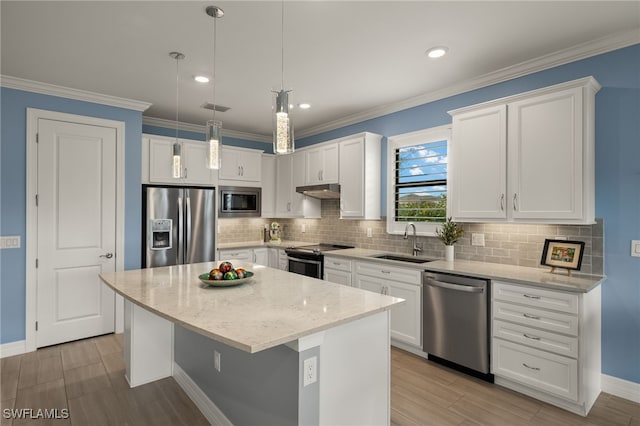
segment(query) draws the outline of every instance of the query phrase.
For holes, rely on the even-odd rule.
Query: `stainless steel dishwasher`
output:
[[[423,273],[423,351],[428,353],[431,360],[434,356],[441,360],[445,360],[470,369],[483,374],[489,374],[489,356],[488,303],[489,281],[475,278],[427,271]]]

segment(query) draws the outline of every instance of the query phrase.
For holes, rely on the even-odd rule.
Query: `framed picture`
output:
[[[581,266],[585,243],[580,241],[557,240],[547,239],[546,238],[542,255],[541,264],[549,266],[553,268],[562,268],[572,270],[579,270]]]

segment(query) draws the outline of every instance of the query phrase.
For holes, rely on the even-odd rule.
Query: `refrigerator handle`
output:
[[[177,256],[178,258],[176,264],[182,264],[184,260],[184,220],[183,201],[183,197],[178,197],[178,245]]]
[[[190,197],[187,193],[186,197],[186,227],[184,240],[185,244],[185,258],[184,264],[190,259],[191,238],[192,236],[191,232],[192,224],[191,217],[192,219],[191,210],[191,206]]]

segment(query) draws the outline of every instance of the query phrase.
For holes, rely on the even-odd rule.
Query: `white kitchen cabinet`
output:
[[[321,184],[338,183],[339,167],[339,148],[338,144],[334,142],[330,142],[317,147],[305,150],[306,177],[305,181],[306,185]]]
[[[253,251],[253,263],[260,264],[260,265],[269,266],[269,253],[268,248],[264,247],[260,247],[258,248],[254,248]]]
[[[405,303],[393,306],[391,310],[391,331],[392,344],[396,342],[404,343],[421,350],[422,346],[422,299],[421,270],[391,266],[385,263],[363,262],[355,262],[355,287],[404,299]]]
[[[171,184],[217,185],[217,172],[207,168],[208,145],[202,141],[197,141],[182,139],[178,139],[181,149],[181,178],[173,178],[173,146],[176,139],[157,136],[145,135],[143,139],[142,172],[142,183]]]
[[[453,111],[453,135],[449,153],[449,196],[453,219],[460,221],[507,221],[537,223],[590,224],[595,222],[594,181],[594,123],[595,95],[601,86],[591,77],[581,79]]]
[[[262,154],[262,176],[261,181],[262,185],[261,202],[262,200],[261,213],[261,217],[266,218],[272,218],[276,217],[276,156],[268,154]]]
[[[335,283],[351,286],[353,285],[352,272],[352,261],[341,257],[325,256],[324,259],[324,280]]]
[[[303,151],[299,151],[292,154],[276,156],[276,217],[287,218],[297,217],[314,218],[320,218],[320,200],[311,198],[303,195],[295,191],[296,186],[304,186],[304,178],[305,160]]]
[[[268,250],[268,267],[277,269],[279,268],[278,251],[279,249],[271,247],[269,247]]]
[[[498,281],[492,281],[492,355],[491,368],[496,383],[584,416],[588,413],[600,392],[601,384],[601,288],[597,287],[587,293],[573,293]]]
[[[250,262],[253,262],[253,249],[224,249],[219,251],[218,260],[222,261],[233,260],[238,260]]]
[[[222,184],[234,184],[238,181],[245,182],[260,182],[262,175],[261,171],[262,159],[262,151],[251,149],[234,147],[222,145],[221,152],[221,166],[219,172],[219,178]]]
[[[285,271],[289,270],[288,262],[288,258],[286,253],[284,249],[278,249],[278,269]]]
[[[380,219],[380,200],[381,188],[380,184],[381,154],[381,142],[382,136],[369,133],[364,133],[339,139],[339,183],[341,188],[340,207],[340,217],[344,219],[357,219],[376,220]]]

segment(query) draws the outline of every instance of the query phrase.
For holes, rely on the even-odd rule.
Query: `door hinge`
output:
[[[38,321],[36,321],[35,324],[35,331],[38,331]]]
[[[37,193],[35,196],[35,203],[37,207],[39,203],[39,198]]]
[[[38,268],[39,264],[38,258],[36,258],[35,261],[35,267]]]

